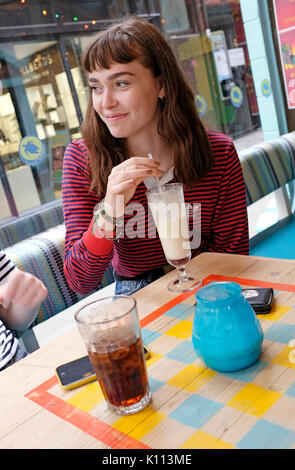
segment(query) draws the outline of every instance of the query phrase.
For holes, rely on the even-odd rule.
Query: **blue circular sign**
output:
[[[270,81],[267,79],[263,79],[261,83],[261,89],[263,96],[269,97],[272,93],[272,90]]]
[[[207,110],[207,104],[205,99],[202,95],[198,94],[195,97],[195,101],[198,111],[200,117],[204,116],[206,114]]]
[[[239,107],[242,105],[243,99],[243,94],[241,89],[237,86],[233,86],[230,91],[230,96],[231,102],[234,107]]]
[[[19,145],[19,155],[22,161],[27,164],[32,165],[36,165],[42,161],[45,156],[46,152],[45,151],[45,147],[42,141],[38,137],[34,136],[25,136],[21,141]]]

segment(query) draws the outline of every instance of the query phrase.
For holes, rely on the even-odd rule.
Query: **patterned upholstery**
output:
[[[47,319],[75,303],[84,297],[71,290],[65,277],[63,267],[64,240],[65,236],[65,226],[62,224],[54,228],[48,230],[14,245],[4,250],[9,258],[13,261],[18,268],[29,272],[37,277],[44,283],[48,290],[48,295],[45,301],[41,305],[38,315],[32,326],[33,326]],[[108,267],[100,286],[103,287],[114,282],[112,268]]]
[[[246,185],[247,203],[249,205],[260,199],[295,178],[295,131],[270,141],[264,142],[256,146],[252,146],[246,150],[239,152],[243,172]]]
[[[40,207],[39,213],[34,213],[10,222],[4,225],[0,226],[0,247],[3,249],[39,233],[63,223],[64,219],[62,205],[61,201],[57,201],[44,208]]]

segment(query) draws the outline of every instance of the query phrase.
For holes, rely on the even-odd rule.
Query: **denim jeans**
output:
[[[134,293],[140,289],[146,286],[149,282],[145,279],[140,279],[142,280],[130,280],[116,281],[115,290],[115,294],[130,295]]]
[[[117,280],[116,281],[115,288],[115,294],[120,295],[130,295],[134,293],[140,289],[146,286],[155,280],[163,274],[163,273],[158,272],[160,273],[155,274],[155,273],[151,271],[146,273],[145,273],[141,279],[131,279]],[[115,271],[114,273],[114,277],[116,278]]]

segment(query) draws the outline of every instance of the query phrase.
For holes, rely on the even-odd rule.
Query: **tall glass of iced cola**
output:
[[[89,356],[106,401],[109,408],[121,415],[133,414],[143,409],[151,400],[151,393],[149,388],[147,372],[137,310],[136,302],[133,297],[122,295],[113,295],[86,304],[76,312],[75,317],[80,333],[83,339]]]

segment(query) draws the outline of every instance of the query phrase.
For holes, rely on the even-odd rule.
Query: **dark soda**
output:
[[[112,405],[119,407],[129,407],[139,402],[147,394],[149,389],[145,362],[143,357],[141,341],[139,337],[135,342],[116,348],[107,352],[97,345],[92,345],[96,351],[88,351],[89,356],[106,400]]]

